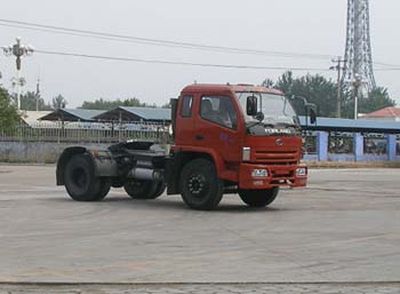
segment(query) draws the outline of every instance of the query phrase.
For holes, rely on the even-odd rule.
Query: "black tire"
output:
[[[160,182],[158,185],[156,190],[153,196],[154,197],[153,199],[160,197],[165,191],[166,189],[166,184],[164,182]]]
[[[247,205],[251,207],[255,207],[259,208],[268,206],[269,205],[275,200],[277,196],[279,191],[279,187],[278,187],[266,190],[241,190],[239,191],[239,195],[243,202],[247,204]]]
[[[95,177],[93,164],[92,160],[88,154],[78,154],[73,156],[67,164],[64,175],[64,181],[66,189],[71,198],[77,201],[100,201],[106,196],[110,189],[110,181]]]
[[[224,187],[223,182],[217,177],[217,173],[214,165],[212,161],[205,159],[196,159],[191,161],[185,165],[181,173],[180,182],[180,189],[182,198],[186,205],[193,209],[200,210],[211,210],[217,207],[222,198]]]
[[[145,181],[133,180],[129,180],[124,183],[124,188],[127,194],[133,199],[149,200],[158,198],[164,192],[165,188],[165,184],[162,182]]]
[[[105,198],[109,192],[111,188],[111,182],[108,180],[106,180],[100,179],[100,190],[98,194],[97,195],[97,201],[101,200]]]

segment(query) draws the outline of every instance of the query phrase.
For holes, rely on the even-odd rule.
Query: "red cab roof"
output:
[[[214,91],[219,92],[217,91],[245,92],[268,93],[268,94],[283,95],[282,91],[276,89],[268,88],[261,86],[250,85],[244,84],[233,85],[229,84],[195,84],[185,87],[181,92],[201,92],[206,90],[209,91]]]

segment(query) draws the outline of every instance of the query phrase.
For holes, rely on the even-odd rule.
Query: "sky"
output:
[[[251,0],[247,1],[231,0],[171,0],[167,1],[157,0],[138,1],[126,0],[73,0],[65,1],[43,0],[3,1],[0,12],[0,19],[5,19],[139,37],[252,49],[266,51],[293,52],[334,56],[343,56],[345,47],[347,0]],[[69,102],[68,107],[78,107],[84,100],[127,98],[136,97],[147,103],[163,105],[172,97],[177,97],[184,86],[194,83],[243,83],[260,84],[265,78],[276,79],[285,70],[271,70],[210,68],[175,65],[135,63],[125,61],[97,60],[65,56],[52,56],[37,52],[23,60],[23,75],[27,81],[24,91],[35,89],[36,80],[40,77],[42,97],[47,101],[61,93]],[[332,65],[330,59],[285,58],[275,56],[238,54],[156,46],[34,31],[0,26],[0,46],[11,45],[19,35],[23,43],[30,44],[37,50],[57,51],[109,56],[200,63],[233,64],[284,68],[299,67],[316,68],[309,73],[318,73],[335,80],[336,73],[326,70]],[[374,62],[400,65],[400,40],[398,30],[400,23],[398,15],[400,0],[370,0],[371,36]],[[387,87],[392,97],[400,104],[400,71],[375,71],[377,85]],[[11,90],[11,79],[15,73],[15,62],[13,58],[0,55],[1,84]],[[298,71],[295,75],[305,75],[308,71]]]

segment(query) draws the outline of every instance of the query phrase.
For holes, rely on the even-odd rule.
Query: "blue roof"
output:
[[[126,111],[136,115],[144,119],[144,120],[153,121],[170,121],[171,119],[171,109],[166,108],[162,108],[140,107],[126,107],[122,106],[118,108]]]
[[[71,121],[86,121],[84,122],[94,121],[94,117],[101,114],[105,112],[106,111],[101,110],[97,110],[77,109],[58,109],[40,118],[40,120],[47,120],[54,121],[58,120]]]
[[[400,122],[393,122],[374,120],[369,120],[361,119],[357,120],[349,119],[344,119],[330,118],[318,117],[315,125],[308,124],[306,127],[306,122],[305,117],[300,117],[300,121],[303,128],[311,130],[335,131],[350,132],[370,132],[393,133],[400,133]]]
[[[97,110],[79,109],[63,109],[63,111],[65,111],[83,120],[91,120],[96,116],[101,114],[105,112],[104,110]]]

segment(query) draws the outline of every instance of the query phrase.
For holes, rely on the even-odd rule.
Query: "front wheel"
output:
[[[204,159],[195,159],[185,165],[182,171],[180,179],[180,189],[183,200],[190,208],[200,210],[212,210],[218,205],[222,198],[224,186],[222,181],[218,178],[214,164],[210,160]]]
[[[277,196],[279,191],[279,187],[274,188],[262,190],[241,190],[239,191],[239,195],[243,202],[247,204],[248,206],[253,207],[259,207],[257,208],[265,207],[269,205],[275,200]]]

